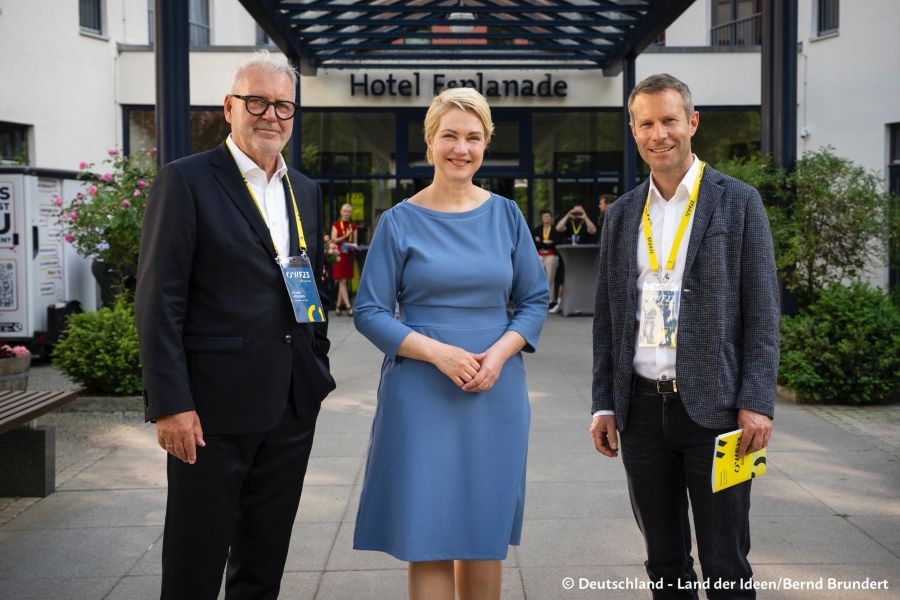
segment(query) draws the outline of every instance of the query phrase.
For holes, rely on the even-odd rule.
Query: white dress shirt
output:
[[[677,187],[674,196],[668,200],[662,197],[651,175],[650,182],[650,219],[654,245],[660,269],[659,276],[663,278],[666,272],[665,268],[674,239],[699,171],[700,160],[693,154],[693,163]],[[676,379],[676,348],[642,347],[638,345],[638,333],[635,327],[635,352],[633,362],[634,372],[641,377],[654,380],[662,378]],[[636,283],[640,299],[645,281],[657,281],[657,274],[651,270],[643,228],[643,219],[635,234],[638,238],[637,247],[637,265],[638,275]],[[676,284],[681,288],[686,258],[694,217],[697,211],[695,209],[690,217],[676,257],[674,268],[669,274],[668,281]],[[610,410],[594,411],[593,416],[615,414]],[[640,301],[635,319],[640,317]]]
[[[241,150],[229,135],[226,140],[226,144],[231,151],[239,169],[249,184],[262,211],[265,222],[268,227],[279,257],[285,258],[291,255],[289,221],[282,178],[288,170],[282,155],[278,154],[276,171],[270,179],[266,180],[266,172]],[[263,242],[269,243],[268,239]]]

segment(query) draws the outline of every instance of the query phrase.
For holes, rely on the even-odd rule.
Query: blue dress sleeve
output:
[[[397,234],[391,211],[386,211],[382,216],[367,254],[354,306],[354,323],[357,329],[391,359],[395,358],[400,344],[413,330],[394,317],[403,268],[403,257],[399,247]]]
[[[511,297],[515,314],[506,330],[518,332],[526,340],[525,352],[535,352],[542,327],[547,315],[549,300],[549,291],[547,279],[535,248],[531,233],[523,216],[515,203],[509,200],[510,210],[514,219],[515,245],[512,255],[513,275]]]

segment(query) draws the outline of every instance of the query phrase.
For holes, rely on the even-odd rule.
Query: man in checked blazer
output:
[[[642,158],[651,168],[651,178],[616,201],[606,213],[600,244],[599,273],[593,331],[592,440],[600,454],[616,458],[621,447],[633,512],[646,543],[648,576],[665,584],[653,598],[697,598],[697,576],[692,564],[688,498],[693,512],[699,557],[710,598],[756,597],[745,583],[753,574],[749,562],[749,482],[712,494],[711,473],[715,436],[742,426],[741,454],[767,446],[771,433],[779,350],[779,300],[772,240],[766,213],[757,190],[706,165],[691,150],[691,139],[700,124],[687,85],[670,75],[652,75],[637,85],[629,98],[630,125]],[[667,330],[651,342],[641,338],[654,324],[646,314],[641,328],[642,292],[656,298],[653,285],[660,281],[670,283],[680,296],[680,309],[668,317],[678,319],[674,347],[664,345],[676,321],[666,323]]]
[[[223,108],[232,133],[215,149],[177,160],[162,167],[151,188],[143,223],[136,302],[143,375],[146,420],[155,420],[158,445],[167,452],[168,495],[162,549],[162,600],[213,600],[218,597],[226,564],[225,598],[277,598],[322,399],[334,388],[326,357],[329,347],[325,323],[298,323],[276,257],[299,256],[303,245],[317,275],[323,268],[322,196],[318,184],[287,166],[280,154],[292,133],[297,75],[289,65],[262,52],[239,68]]]

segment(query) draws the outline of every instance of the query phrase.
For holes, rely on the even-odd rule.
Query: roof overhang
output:
[[[348,69],[387,69],[432,67],[448,69],[490,68],[495,69],[601,69],[607,76],[620,73],[623,60],[634,57],[651,44],[694,0],[239,0],[281,51],[299,65],[303,74],[314,75],[319,68]]]

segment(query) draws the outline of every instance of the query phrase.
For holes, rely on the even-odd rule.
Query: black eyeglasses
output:
[[[287,120],[293,117],[299,105],[293,102],[285,100],[270,101],[263,97],[248,95],[241,95],[229,94],[230,97],[236,98],[244,101],[246,109],[251,115],[258,116],[264,115],[270,105],[274,107],[276,117],[281,120]]]

